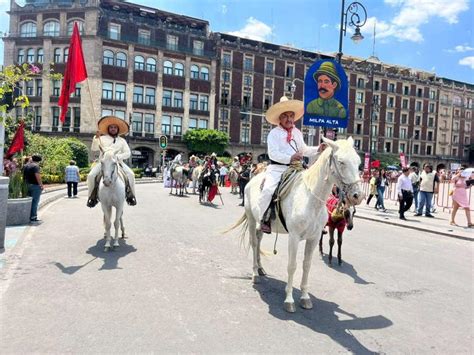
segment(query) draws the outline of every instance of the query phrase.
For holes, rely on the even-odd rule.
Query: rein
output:
[[[360,179],[353,182],[348,183],[344,181],[344,179],[336,162],[334,156],[333,152],[331,152],[329,163],[329,167],[334,166],[334,169],[336,173],[336,177],[338,181],[341,186],[341,191],[345,194],[353,187],[360,183]]]

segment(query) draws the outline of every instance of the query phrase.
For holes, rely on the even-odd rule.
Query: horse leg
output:
[[[122,215],[120,218],[120,222],[121,232],[122,232],[121,234],[121,238],[124,239],[126,238],[124,225],[123,220],[123,212]]]
[[[170,177],[170,193],[172,196],[173,184],[173,179],[171,175]]]
[[[261,246],[261,242],[263,238],[263,231],[262,233],[259,229],[256,233],[257,241],[257,245],[258,253],[257,257],[258,271],[259,276],[266,276],[267,274],[262,266],[261,261],[261,252],[260,254]],[[256,225],[255,223],[255,227],[256,229]]]
[[[123,212],[123,206],[118,206],[120,207],[116,208],[116,214],[114,224],[115,231],[113,247],[115,248],[119,246],[118,235],[119,237],[119,232],[120,222]]]
[[[111,227],[111,221],[112,207],[103,207],[104,219],[105,229],[106,243],[105,241],[104,251],[106,252],[110,249],[111,245],[110,246],[111,240],[111,235],[110,231]]]
[[[339,267],[342,263],[342,259],[341,255],[342,249],[342,237],[343,233],[338,231],[338,241],[337,239],[338,247],[338,261]]]
[[[334,230],[336,230],[332,227],[329,227],[329,234],[330,238],[329,243],[330,247],[329,254],[329,264],[332,265],[332,255],[333,247],[335,242],[334,237]]]
[[[308,278],[311,267],[311,263],[314,250],[317,244],[317,240],[316,239],[312,240],[306,240],[305,247],[303,265],[303,272],[301,284],[301,288],[302,294],[300,300],[300,306],[305,309],[312,309],[313,305],[308,292],[309,283],[308,282]]]
[[[297,264],[296,259],[299,241],[299,239],[296,235],[289,234],[288,239],[288,265],[287,269],[288,273],[288,278],[287,285],[285,289],[286,293],[286,297],[284,303],[284,307],[287,312],[294,313],[296,310],[294,301],[293,296],[293,281],[295,270],[296,272]]]
[[[248,217],[248,223],[249,241],[252,248],[253,256],[252,279],[253,283],[255,284],[260,282],[260,278],[258,270],[259,270],[259,253],[260,253],[258,240],[256,228],[256,223],[253,217]]]
[[[322,246],[323,241],[323,237],[324,235],[322,231],[321,234],[319,242],[319,251],[321,256],[323,256],[323,244]]]

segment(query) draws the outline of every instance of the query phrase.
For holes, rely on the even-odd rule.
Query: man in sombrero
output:
[[[267,138],[268,154],[271,162],[266,170],[264,184],[259,198],[260,226],[256,226],[264,233],[271,233],[270,220],[263,220],[269,206],[274,192],[280,180],[282,175],[292,162],[302,161],[304,155],[309,157],[318,155],[324,148],[324,143],[317,147],[308,147],[305,143],[301,131],[295,127],[295,122],[302,118],[304,111],[304,103],[299,100],[290,100],[284,95],[279,102],[270,107],[265,116],[267,121],[272,124],[277,126],[270,131]]]
[[[103,116],[98,123],[98,129],[92,141],[91,150],[94,152],[100,151],[100,159],[102,156],[102,150],[112,150],[115,154],[119,161],[119,165],[125,174],[126,178],[126,200],[129,205],[136,205],[135,191],[134,186],[135,180],[133,171],[122,161],[131,157],[131,151],[125,139],[121,137],[129,132],[129,125],[123,120],[114,116]],[[101,167],[99,158],[98,163],[94,165],[87,177],[88,190],[89,192],[87,204],[88,207],[94,207],[98,202],[98,188],[100,180]]]
[[[341,88],[341,82],[333,62],[327,61],[321,64],[318,70],[314,73],[313,77],[317,84],[319,96],[318,98],[308,103],[307,112],[311,114],[328,117],[333,117],[342,119],[347,117],[346,111],[343,105],[338,101],[334,97],[335,92]]]

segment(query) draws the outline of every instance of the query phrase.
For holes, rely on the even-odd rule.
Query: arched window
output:
[[[144,57],[140,56],[135,56],[134,63],[134,69],[137,70],[144,70],[145,62]]]
[[[37,63],[43,63],[44,61],[44,52],[43,48],[38,48],[37,53]]]
[[[163,65],[164,67],[164,74],[171,75],[173,75],[173,65],[171,61],[164,61]]]
[[[25,51],[24,49],[20,49],[18,50],[17,63],[19,64],[23,64],[25,59]]]
[[[67,35],[70,36],[71,36],[73,31],[74,23],[77,23],[79,31],[79,32],[82,36],[84,33],[83,29],[84,25],[83,21],[79,20],[72,20],[68,22],[67,27]]]
[[[59,36],[60,27],[59,22],[55,21],[48,21],[44,24],[43,31],[43,35],[46,36]]]
[[[201,76],[200,74],[202,80],[209,80],[209,69],[206,67],[202,67],[200,71]]]
[[[184,65],[181,63],[176,63],[175,66],[174,74],[177,76],[184,76]]]
[[[63,60],[64,63],[67,63],[69,51],[69,47],[68,47],[64,49],[64,53]]]
[[[30,48],[27,50],[26,61],[26,62],[31,64],[32,63],[34,62],[35,58],[35,53],[34,49]]]
[[[122,52],[118,52],[116,55],[116,66],[121,67],[127,67],[127,58],[126,54]]]
[[[196,65],[191,65],[190,72],[191,70],[191,78],[194,79],[199,79],[199,67]]]
[[[54,63],[58,63],[61,62],[61,49],[59,48],[55,48],[54,51],[54,56],[53,61]]]
[[[110,50],[104,50],[103,55],[103,64],[108,65],[114,65],[114,53]]]
[[[153,58],[147,58],[146,63],[146,71],[152,72],[156,72],[156,60]]]
[[[36,23],[32,22],[25,22],[27,23],[23,23],[20,27],[20,37],[36,37],[37,27],[36,28]]]

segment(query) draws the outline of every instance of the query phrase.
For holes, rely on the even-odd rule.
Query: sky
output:
[[[474,84],[474,18],[473,1],[469,0],[359,0],[367,10],[367,22],[360,30],[365,38],[358,44],[354,44],[350,39],[355,29],[347,25],[347,34],[343,39],[343,54],[365,58],[374,54],[384,63],[399,65],[435,73],[438,76]],[[282,45],[290,45],[300,49],[331,54],[338,51],[342,0],[148,0],[138,0],[132,2],[170,12],[206,20],[210,23],[210,31],[227,33]],[[0,31],[7,32],[9,0],[0,0]],[[3,42],[0,46],[0,61],[3,62]],[[352,1],[346,0],[346,8]]]

